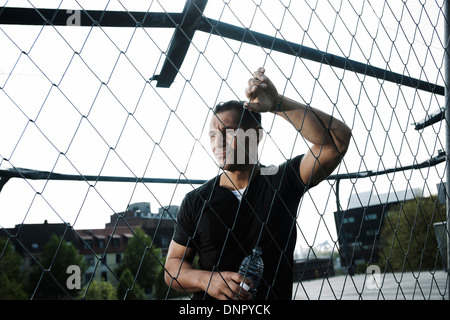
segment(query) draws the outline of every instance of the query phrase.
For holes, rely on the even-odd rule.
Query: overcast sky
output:
[[[302,59],[204,33],[197,32],[179,74],[170,88],[156,88],[156,82],[147,81],[160,70],[174,29],[89,27],[18,26],[0,25],[0,165],[3,170],[15,167],[72,174],[136,177],[209,179],[220,172],[209,150],[207,131],[212,107],[219,102],[234,99],[245,99],[244,90],[251,73],[262,65],[282,94],[325,111],[346,122],[353,129],[353,140],[344,162],[334,173],[343,173],[399,167],[428,160],[445,147],[444,128],[441,124],[416,132],[412,124],[444,106],[444,98]],[[423,80],[443,85],[442,1],[409,1],[405,4],[401,1],[285,1],[209,0],[204,16],[242,27]],[[19,223],[68,222],[77,229],[102,228],[112,213],[124,211],[129,203],[149,201],[153,212],[166,205],[178,205],[186,192],[197,186],[152,184],[37,181],[14,179],[7,183],[0,195],[0,227],[11,227]],[[337,241],[333,213],[336,209],[335,181],[326,181],[306,194],[299,209],[299,240],[302,246]],[[445,175],[442,165],[431,169],[341,182],[340,196],[343,209],[347,208],[349,198],[364,192],[376,197],[381,194],[414,189],[436,194],[436,185]],[[265,114],[262,119],[266,137],[259,149],[263,164],[277,164],[307,150],[307,142],[281,117]],[[182,12],[184,1],[4,1],[2,5],[44,8],[170,12]]]

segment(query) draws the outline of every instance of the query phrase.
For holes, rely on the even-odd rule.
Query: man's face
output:
[[[253,164],[257,162],[258,134],[256,130],[251,128],[246,130],[239,128],[240,118],[240,113],[234,109],[216,114],[212,119],[210,123],[209,135],[211,148],[213,153],[216,158],[219,165],[223,170],[233,171],[241,169],[245,164]]]

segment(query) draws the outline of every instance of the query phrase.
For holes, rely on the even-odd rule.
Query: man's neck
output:
[[[245,167],[240,170],[235,170],[231,171],[225,170],[223,175],[220,176],[220,186],[228,188],[232,190],[238,190],[245,189],[248,185],[251,180],[255,177],[258,172],[259,168],[259,164],[253,164]]]

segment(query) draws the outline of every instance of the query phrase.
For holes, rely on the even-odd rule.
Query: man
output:
[[[217,106],[210,124],[211,148],[223,172],[200,187],[188,193],[180,206],[174,236],[167,254],[165,280],[174,289],[194,294],[193,299],[252,299],[251,294],[242,288],[254,285],[237,272],[242,259],[256,246],[261,247],[264,264],[263,278],[257,290],[256,299],[291,299],[293,280],[293,256],[296,240],[296,215],[301,196],[310,188],[316,185],[330,175],[339,164],[347,150],[352,133],[344,123],[318,110],[278,94],[276,87],[265,74],[264,68],[259,68],[248,82],[245,93],[249,103],[229,102]],[[287,119],[311,145],[306,153],[290,159],[272,171],[262,165],[255,159],[254,144],[261,140],[260,120],[262,112],[271,112]],[[193,267],[193,261],[198,254],[200,269]],[[235,133],[250,132],[241,139]]]

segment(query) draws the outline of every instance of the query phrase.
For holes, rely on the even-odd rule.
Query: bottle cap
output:
[[[253,249],[253,253],[261,255],[262,253],[262,248],[258,246],[257,246]]]

